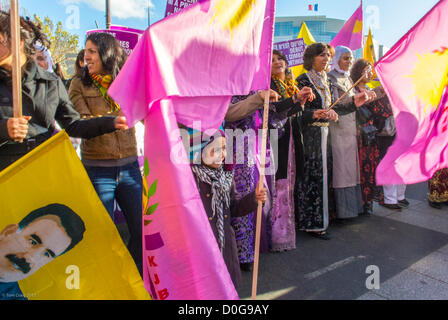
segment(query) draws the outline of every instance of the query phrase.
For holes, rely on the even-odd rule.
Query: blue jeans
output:
[[[95,167],[85,166],[86,170],[95,189],[98,195],[110,216],[114,220],[114,198],[117,201],[125,217],[130,234],[128,249],[136,264],[139,270],[140,274],[142,274],[142,186],[142,178],[139,167],[138,160],[133,163],[119,167]]]

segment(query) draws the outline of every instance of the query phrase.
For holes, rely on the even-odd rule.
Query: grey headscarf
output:
[[[342,74],[343,74],[348,77],[350,76],[350,73],[351,72],[342,70],[339,66],[339,62],[343,55],[347,53],[350,53],[353,57],[353,52],[348,47],[342,46],[337,46],[335,49],[335,55],[332,61],[332,70],[335,69]]]

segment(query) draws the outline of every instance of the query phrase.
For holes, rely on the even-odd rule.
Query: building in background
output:
[[[274,39],[274,43],[296,39],[304,20],[316,41],[319,42],[330,43],[331,41],[343,27],[346,21],[347,20],[328,18],[325,16],[291,16],[287,17],[276,17],[275,22]],[[386,53],[388,49],[374,40],[376,58],[379,59]],[[355,59],[362,58],[362,48],[354,52]],[[368,30],[364,29],[366,34]],[[375,37],[374,33],[372,37]],[[367,34],[365,36],[366,39]]]
[[[305,22],[316,41],[328,43],[333,39],[343,26],[346,20],[328,18],[325,16],[292,16],[290,17],[276,17],[275,21],[274,42],[280,42],[295,39],[299,33],[303,20]]]

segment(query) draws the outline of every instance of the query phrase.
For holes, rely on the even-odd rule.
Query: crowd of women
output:
[[[257,203],[262,202],[262,252],[279,252],[296,248],[296,232],[305,232],[314,237],[325,240],[331,239],[328,229],[332,222],[341,223],[372,214],[374,199],[390,210],[401,210],[409,205],[405,197],[405,186],[400,185],[377,187],[375,183],[375,168],[394,140],[395,128],[390,103],[381,86],[371,89],[369,85],[373,76],[373,67],[367,60],[359,59],[355,61],[351,50],[341,45],[335,48],[323,43],[316,43],[307,47],[304,54],[304,67],[307,72],[296,77],[291,73],[285,55],[279,51],[273,51],[271,90],[250,93],[246,96],[233,97],[223,124],[218,133],[199,146],[199,159],[191,167],[213,231],[235,285],[240,284],[241,270],[250,271],[254,260],[255,224]],[[126,219],[130,235],[128,248],[138,267],[142,272],[142,179],[137,158],[137,143],[134,129],[128,127],[118,105],[107,92],[127,58],[119,43],[112,35],[104,33],[91,33],[76,61],[76,75],[68,81],[52,67],[51,56],[48,52],[48,41],[37,26],[28,20],[21,18],[23,89],[29,99],[23,102],[24,117],[13,118],[11,92],[11,38],[9,14],[0,12],[0,93],[2,104],[0,108],[0,171],[49,138],[56,131],[56,121],[71,137],[82,138],[81,159],[96,191],[112,219],[114,218],[114,200],[118,203]],[[232,141],[234,166],[224,166],[227,140],[237,138],[225,136],[225,129],[259,130],[263,121],[263,103],[267,95],[270,99],[268,124],[270,129],[277,129],[279,141],[268,141],[269,164],[275,168],[273,175],[267,175],[260,187],[259,165],[247,136],[242,147]],[[448,169],[438,172],[430,182],[429,204],[439,209],[448,198]],[[235,158],[243,156],[244,161],[237,162]]]

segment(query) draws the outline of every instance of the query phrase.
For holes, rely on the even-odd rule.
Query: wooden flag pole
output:
[[[261,231],[262,213],[263,205],[261,201],[259,201],[258,204],[256,222],[256,230],[254,260],[253,273],[252,296],[252,300],[255,300],[256,296],[257,289],[258,271],[259,259],[260,245]],[[269,93],[266,93],[265,98],[264,104],[263,125],[262,137],[261,158],[260,177],[257,188],[259,190],[263,190],[263,184],[265,173],[267,142],[268,116],[269,118],[269,103],[270,97]]]
[[[354,89],[364,78],[368,79],[368,74],[371,70],[371,68],[369,68],[365,70],[363,76],[358,79],[358,81],[352,85],[352,87],[347,90],[344,94],[331,105],[326,111],[327,112],[334,108],[344,97],[350,93],[350,91]]]
[[[20,24],[19,7],[18,0],[10,0],[10,11],[11,33],[11,40],[12,64],[12,78],[13,112],[15,118],[22,117],[22,95],[21,93],[22,89],[21,77],[20,44],[21,40],[20,35]]]

